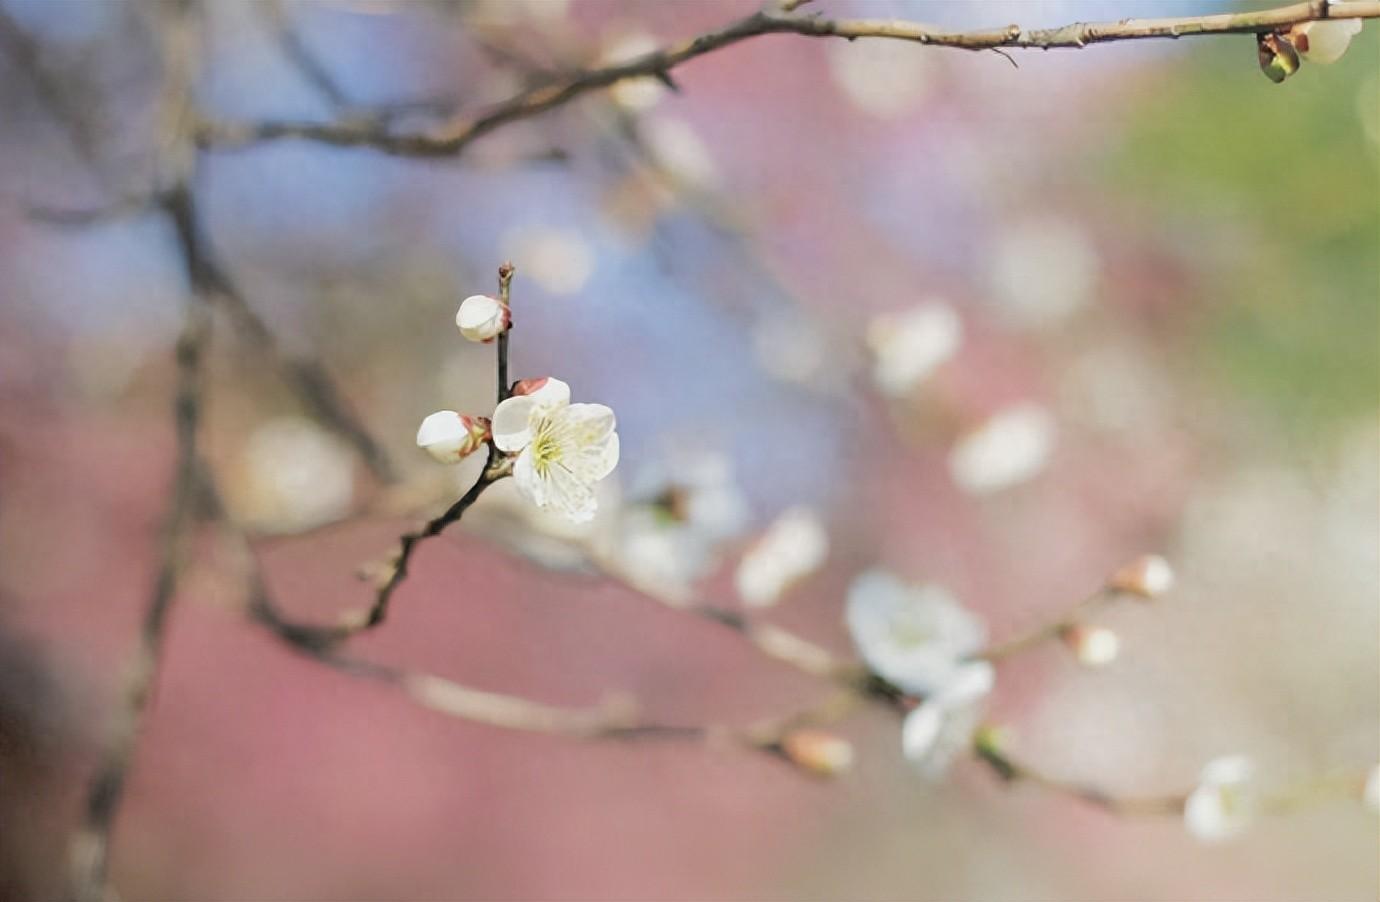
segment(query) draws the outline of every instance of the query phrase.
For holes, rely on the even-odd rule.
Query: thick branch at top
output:
[[[465,114],[422,132],[394,132],[370,122],[317,122],[289,121],[225,122],[206,119],[198,124],[197,140],[207,148],[228,148],[284,139],[309,140],[343,147],[364,146],[401,156],[440,157],[457,155],[477,139],[509,123],[538,115],[583,95],[627,79],[650,76],[668,79],[670,70],[690,60],[753,37],[770,34],[793,34],[807,37],[882,38],[975,51],[1011,49],[1077,49],[1092,44],[1119,41],[1266,32],[1325,18],[1380,18],[1380,0],[1307,0],[1299,3],[1256,12],[1074,24],[1055,28],[1029,30],[1016,25],[970,31],[950,31],[907,20],[836,20],[793,11],[797,3],[761,10],[718,29],[623,62],[573,71],[543,85],[522,92],[479,113]]]

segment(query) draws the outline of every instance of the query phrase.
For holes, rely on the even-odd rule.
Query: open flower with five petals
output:
[[[557,379],[547,378],[520,383],[522,393],[500,402],[492,419],[492,439],[500,451],[518,455],[513,467],[513,478],[519,490],[539,508],[559,512],[575,523],[591,520],[597,507],[593,485],[613,471],[619,459],[619,443],[613,411],[605,405],[585,403],[571,404],[569,385]]]
[[[938,692],[950,682],[956,670],[985,644],[987,632],[983,623],[941,587],[932,584],[912,585],[884,570],[874,569],[857,576],[849,590],[846,613],[847,625],[858,651],[870,670],[908,694],[926,696]]]

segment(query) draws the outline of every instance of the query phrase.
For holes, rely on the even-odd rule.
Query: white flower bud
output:
[[[1139,596],[1145,599],[1154,599],[1168,592],[1174,587],[1175,581],[1174,571],[1166,559],[1158,555],[1146,555],[1130,562],[1112,574],[1107,583],[1108,588],[1118,591]]]
[[[1210,761],[1203,769],[1198,786],[1187,799],[1184,810],[1185,825],[1191,835],[1205,842],[1217,842],[1232,838],[1243,832],[1255,818],[1259,806],[1254,767],[1251,761],[1242,755],[1221,757]]]
[[[846,739],[828,731],[816,729],[800,729],[789,732],[781,741],[781,751],[792,763],[813,774],[823,777],[836,777],[848,771],[853,765],[855,756],[852,744]]]
[[[469,340],[479,342],[489,342],[504,332],[510,326],[510,312],[508,307],[497,299],[486,295],[474,295],[463,299],[456,316],[456,323],[462,335]]]
[[[1327,64],[1335,62],[1345,53],[1353,37],[1361,32],[1362,24],[1361,19],[1312,20],[1293,27],[1288,35],[1301,58],[1307,62]]]
[[[452,410],[435,412],[424,419],[417,433],[417,444],[439,462],[449,464],[458,462],[485,444],[490,437],[490,423],[486,418],[464,416]]]
[[[1113,662],[1118,657],[1120,644],[1118,635],[1109,628],[1079,624],[1074,624],[1061,631],[1061,638],[1081,665],[1091,668],[1103,667]]]

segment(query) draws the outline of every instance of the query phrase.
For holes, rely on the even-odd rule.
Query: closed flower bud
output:
[[[456,323],[462,335],[469,340],[479,342],[490,342],[509,328],[510,322],[510,309],[498,299],[485,295],[474,295],[463,299],[456,316]]]
[[[848,771],[854,762],[854,748],[848,740],[830,732],[816,729],[799,729],[791,732],[782,738],[780,745],[783,753],[792,763],[813,774],[823,777],[836,777]]]
[[[1261,70],[1272,82],[1279,83],[1297,71],[1300,65],[1298,53],[1288,38],[1281,34],[1258,34],[1258,59]]]
[[[490,437],[490,422],[487,418],[466,416],[453,411],[440,411],[430,415],[422,422],[417,435],[417,444],[440,463],[456,463],[484,445]]]
[[[1104,627],[1081,624],[1074,624],[1061,631],[1060,637],[1081,665],[1091,668],[1103,667],[1111,663],[1117,658],[1119,651],[1119,638],[1113,630]]]
[[[1361,31],[1362,23],[1359,19],[1313,20],[1294,26],[1289,32],[1289,38],[1301,59],[1313,63],[1329,64],[1337,61],[1346,51],[1353,37]]]
[[[1175,586],[1175,576],[1173,570],[1167,560],[1158,555],[1145,555],[1127,564],[1118,570],[1108,579],[1107,587],[1113,590],[1138,596],[1147,600],[1156,598],[1168,592]]]

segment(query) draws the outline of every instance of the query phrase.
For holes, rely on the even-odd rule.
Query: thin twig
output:
[[[198,127],[198,141],[205,147],[225,149],[284,139],[302,139],[346,147],[366,147],[401,156],[440,157],[457,155],[477,139],[505,125],[543,113],[583,95],[628,79],[643,77],[669,78],[669,71],[683,63],[748,39],[769,34],[793,34],[806,37],[883,38],[966,50],[1082,48],[1094,43],[1273,31],[1324,18],[1380,18],[1380,0],[1309,0],[1264,11],[1095,23],[1076,23],[1057,28],[1027,30],[1018,25],[968,31],[946,31],[919,23],[896,20],[835,20],[769,7],[717,29],[620,63],[592,67],[561,75],[540,86],[523,91],[481,113],[460,116],[438,126],[417,132],[395,132],[370,123],[286,121],[233,122],[204,119]]]
[[[975,735],[972,751],[975,758],[986,765],[1003,782],[1009,784],[1023,783],[1036,786],[1045,791],[1080,801],[1119,816],[1160,816],[1181,814],[1187,797],[1187,793],[1169,794],[1143,797],[1119,796],[1093,786],[1050,776],[1028,764],[1015,759],[995,741],[990,728],[982,728]]]
[[[74,837],[71,852],[73,893],[80,902],[102,901],[108,867],[110,830],[123,793],[137,735],[146,710],[160,659],[170,613],[187,552],[197,483],[197,435],[202,409],[203,360],[211,329],[204,247],[191,211],[190,195],[185,188],[168,193],[163,207],[173,224],[181,258],[190,284],[183,329],[176,347],[178,375],[174,411],[177,446],[177,459],[170,507],[164,523],[160,559],[154,590],[145,610],[138,648],[124,680],[122,706],[117,712],[99,764],[88,789],[83,826]]]
[[[1099,609],[1122,599],[1125,595],[1109,587],[1104,586],[1066,610],[1011,639],[990,646],[972,655],[973,659],[995,661],[1011,657],[1050,640],[1059,638],[1066,630],[1081,623],[1087,616]]]

